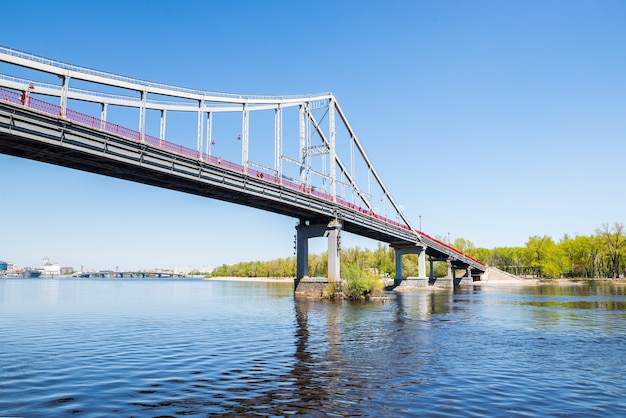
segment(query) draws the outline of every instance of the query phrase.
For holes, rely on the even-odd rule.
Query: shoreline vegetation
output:
[[[295,279],[294,277],[242,277],[228,276],[218,277],[212,276],[210,277],[206,277],[205,280],[212,281],[229,281],[248,282],[271,283],[293,283]]]

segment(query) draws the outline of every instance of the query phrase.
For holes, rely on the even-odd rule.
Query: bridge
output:
[[[172,272],[158,271],[89,271],[85,272],[76,273],[74,277],[87,278],[161,278],[184,277],[186,275]]]
[[[340,279],[340,232],[344,231],[387,243],[396,250],[396,278],[403,279],[402,258],[404,254],[418,254],[418,278],[426,278],[426,256],[431,264],[436,261],[446,261],[453,280],[457,270],[464,270],[466,281],[478,280],[487,267],[469,256],[413,227],[393,198],[369,159],[333,93],[285,96],[240,95],[206,91],[146,81],[78,66],[0,46],[0,60],[8,70],[0,75],[0,153],[43,162],[239,204],[296,218],[297,283],[308,275],[308,239],[315,237],[328,237],[328,275],[330,280]],[[184,139],[174,142],[166,132],[168,119],[185,116]],[[221,141],[229,137],[229,147],[217,153],[216,141]],[[109,119],[114,110],[121,123],[112,123]],[[137,129],[127,128],[135,117]],[[156,124],[150,125],[149,120],[158,121],[158,136]]]

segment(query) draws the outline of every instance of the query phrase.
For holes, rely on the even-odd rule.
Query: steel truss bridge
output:
[[[199,90],[145,81],[65,63],[9,48],[0,46],[0,153],[217,199],[297,218],[297,278],[307,276],[308,237],[328,236],[329,278],[339,278],[340,230],[388,243],[396,249],[396,275],[402,277],[402,254],[419,254],[419,277],[425,277],[425,255],[432,260],[445,260],[454,268],[466,270],[467,277],[477,279],[486,269],[485,265],[421,231],[415,230],[394,200],[364,150],[339,103],[332,93],[294,96],[237,95]],[[186,116],[184,128],[176,130],[190,143],[174,142],[166,131],[167,123],[178,115]],[[127,128],[134,118],[138,122],[137,129]],[[119,114],[115,124],[109,120],[113,113]],[[158,122],[158,130],[148,123],[150,119]]]

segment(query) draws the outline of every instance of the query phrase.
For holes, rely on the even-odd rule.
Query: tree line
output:
[[[547,236],[531,236],[523,247],[497,247],[493,249],[474,248],[471,242],[463,239],[457,240],[452,245],[484,263],[521,276],[527,275],[543,278],[575,277],[584,278],[614,278],[623,277],[625,272],[626,250],[626,233],[623,224],[617,222],[612,225],[606,223],[595,230],[595,234],[570,236],[566,233],[558,242]]]
[[[497,247],[492,249],[478,248],[470,241],[459,237],[449,245],[490,266],[494,266],[516,275],[543,278],[576,277],[588,278],[601,277],[616,278],[624,275],[626,264],[626,231],[620,222],[612,225],[604,224],[591,235],[577,235],[573,237],[566,234],[557,242],[548,236],[531,236],[523,247]],[[380,276],[395,277],[395,254],[393,249],[380,243],[375,250],[363,249],[358,247],[342,249],[341,256],[341,271],[347,271],[356,268],[362,271],[368,271]],[[210,274],[215,277],[294,277],[296,273],[296,257],[290,257],[267,261],[252,261],[220,266]],[[309,255],[309,276],[325,277],[327,273],[327,252],[319,255]],[[418,273],[418,255],[407,255],[402,258],[404,275],[415,277]],[[447,273],[447,264],[443,262],[434,262],[434,277],[444,277]],[[428,276],[430,264],[426,266]]]
[[[296,277],[296,257],[289,257],[266,261],[255,261],[241,262],[230,265],[223,264],[212,271],[210,276],[217,277]],[[376,250],[362,249],[358,247],[341,249],[341,270],[348,269],[353,265],[363,271],[368,270],[384,275],[391,275],[395,270],[394,250],[379,244]],[[323,277],[327,275],[328,256],[325,252],[319,255],[314,254],[308,255],[310,277]]]
[[[359,247],[349,248],[343,248],[341,252],[341,269],[342,273],[358,271],[366,271],[378,276],[391,278],[395,277],[395,251],[380,242],[375,250],[365,249]],[[209,276],[214,277],[296,277],[296,257],[289,257],[266,261],[255,261],[241,262],[230,265],[222,265],[213,270]],[[309,267],[308,276],[313,277],[327,277],[328,256],[326,252],[318,255],[312,254],[308,256]],[[418,272],[418,255],[404,255],[403,260],[403,270],[406,276],[416,276]],[[447,275],[447,264],[439,265],[435,264],[435,276],[440,277]],[[429,265],[427,265],[427,274],[429,274]]]

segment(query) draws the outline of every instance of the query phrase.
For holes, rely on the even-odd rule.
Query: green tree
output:
[[[590,237],[589,249],[590,277],[599,277],[602,273],[602,246],[603,248],[601,237],[597,236]]]
[[[443,261],[438,261],[433,263],[434,277],[447,277],[448,273],[448,267],[447,262]],[[429,268],[427,273],[430,277],[430,271]]]
[[[528,267],[526,258],[525,249],[520,247],[497,247],[493,249],[490,264],[510,273],[517,275],[521,275],[531,273],[524,268]]]
[[[380,277],[369,270],[362,269],[354,263],[342,264],[341,268],[343,278],[345,279],[345,283],[343,291],[345,296],[349,298],[365,298],[382,293],[384,285]]]
[[[402,269],[404,277],[413,276],[418,276],[418,256],[415,254],[407,254],[402,257]]]
[[[587,236],[580,236],[578,235],[572,238],[565,234],[563,238],[559,243],[563,256],[567,258],[567,262],[565,269],[569,276],[574,277],[588,277],[593,270],[592,261],[593,237]]]
[[[557,277],[562,273],[561,268],[561,263],[559,259],[560,254],[556,245],[550,236],[533,236],[527,241],[525,255],[529,266],[537,269],[539,277],[548,277],[553,278]]]
[[[472,256],[472,252],[474,249],[474,244],[470,241],[466,239],[462,238],[458,238],[456,239],[455,239],[451,246],[455,248],[463,253],[467,255]]]
[[[472,257],[481,262],[489,265],[493,265],[494,264],[490,261],[493,255],[493,250],[491,250],[486,248],[482,248],[478,247],[480,248],[474,248],[471,255]]]
[[[608,273],[610,277],[617,278],[621,271],[620,267],[626,250],[626,237],[624,234],[624,225],[615,221],[614,225],[610,226],[606,223],[602,225],[602,227],[596,230],[596,234],[600,237],[600,240],[603,245],[603,251],[607,261]]]
[[[380,242],[377,248],[373,255],[373,259],[372,266],[376,268],[379,274],[386,274],[391,275],[395,273],[395,251],[389,247],[385,248]]]

